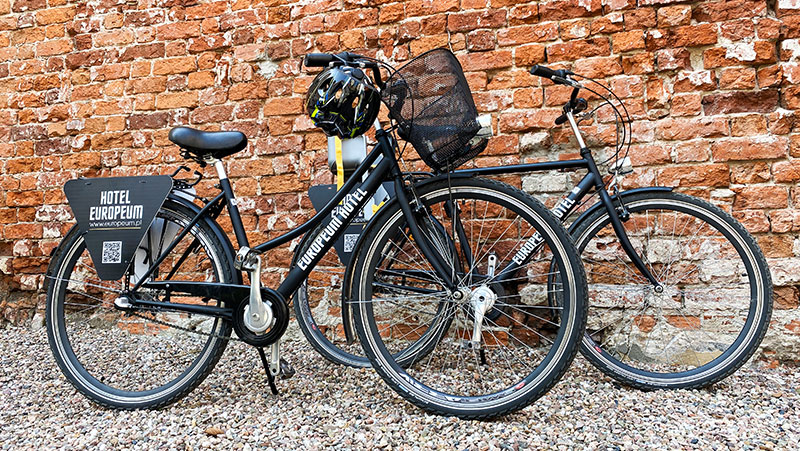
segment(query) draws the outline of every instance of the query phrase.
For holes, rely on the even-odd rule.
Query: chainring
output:
[[[272,312],[274,320],[273,324],[263,333],[257,334],[248,329],[244,321],[245,310],[249,303],[249,298],[244,298],[234,310],[233,315],[233,327],[238,337],[243,341],[255,347],[266,347],[278,341],[284,333],[289,323],[289,312],[287,303],[281,294],[274,290],[262,287],[261,292],[262,301],[267,302]]]

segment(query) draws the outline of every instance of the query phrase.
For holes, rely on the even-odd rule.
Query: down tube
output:
[[[314,241],[304,255],[300,256],[296,265],[290,271],[277,290],[288,300],[299,287],[313,269],[346,229],[347,225],[352,221],[385,179],[390,169],[393,159],[383,158],[373,170],[361,186],[357,187],[344,198],[344,206],[337,210],[328,225]]]
[[[590,172],[582,179],[578,185],[551,210],[558,220],[563,222],[585,196],[596,184],[594,175]],[[533,236],[526,241],[523,245],[515,254],[510,262],[500,271],[495,280],[502,282],[513,275],[518,269],[525,265],[541,246],[543,243],[543,239],[537,231]]]

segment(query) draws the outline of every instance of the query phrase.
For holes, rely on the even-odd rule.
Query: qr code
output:
[[[349,253],[353,252],[355,246],[359,236],[359,234],[344,234],[344,252]]]
[[[102,248],[102,264],[117,264],[121,262],[122,241],[104,241]]]

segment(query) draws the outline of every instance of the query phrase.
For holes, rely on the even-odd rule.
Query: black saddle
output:
[[[242,132],[236,131],[222,131],[212,132],[202,131],[186,127],[177,127],[170,130],[169,136],[170,141],[181,147],[187,153],[186,157],[202,161],[208,158],[221,159],[244,149],[247,145],[247,138]]]

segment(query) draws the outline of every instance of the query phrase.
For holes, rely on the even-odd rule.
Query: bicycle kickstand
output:
[[[258,352],[265,370],[270,388],[273,395],[277,395],[279,393],[275,382],[275,376],[280,375],[282,379],[287,379],[293,376],[296,372],[295,370],[287,361],[280,357],[280,340],[270,346],[271,361],[268,361],[263,347],[257,347]]]

